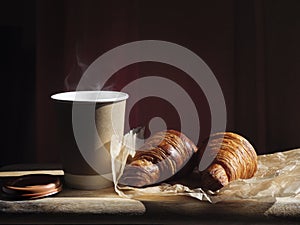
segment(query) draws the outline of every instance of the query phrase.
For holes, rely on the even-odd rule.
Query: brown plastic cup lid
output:
[[[62,190],[62,185],[60,180],[58,176],[51,175],[45,174],[35,174],[31,175],[26,175],[15,178],[8,181],[2,186],[2,191],[6,197],[19,199],[20,198],[30,199],[43,197],[55,194]]]

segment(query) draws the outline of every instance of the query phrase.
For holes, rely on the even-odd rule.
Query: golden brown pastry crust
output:
[[[257,169],[257,155],[253,147],[245,138],[240,135],[234,133],[228,132],[221,133],[217,133],[212,135],[210,140],[207,144],[206,151],[209,151],[216,156],[211,165],[205,170],[200,173],[201,177],[200,186],[205,189],[213,190],[214,191],[219,189],[226,185],[231,181],[239,179],[247,179],[253,177]],[[199,150],[203,153],[205,146],[204,144]]]
[[[120,184],[137,187],[141,187],[150,185],[161,182],[173,176],[187,164],[198,149],[190,139],[180,132],[173,130],[168,130],[166,131],[158,132],[148,139],[145,143],[136,153],[132,160],[126,165],[122,176],[118,184]]]

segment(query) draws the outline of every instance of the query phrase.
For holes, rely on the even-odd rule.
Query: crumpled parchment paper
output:
[[[115,137],[112,138],[111,147],[112,172],[115,191],[120,196],[130,198],[136,198],[144,196],[162,196],[183,195],[192,197],[202,201],[208,201],[212,203],[229,200],[241,200],[272,201],[279,197],[291,197],[300,198],[300,149],[293,150],[271,154],[263,155],[258,156],[258,170],[253,178],[249,179],[242,179],[231,182],[225,187],[216,192],[205,192],[200,188],[191,188],[187,185],[179,184],[171,184],[165,183],[151,187],[141,188],[126,187],[118,185],[118,181],[122,174],[126,164],[126,160],[129,155],[133,156],[138,143],[137,134],[132,130],[124,136],[122,141]]]
[[[291,150],[272,154],[260,155],[258,157],[258,170],[253,178],[234,181],[227,186],[222,188],[212,199],[215,201],[231,200],[252,199],[260,201],[273,201],[279,197],[287,197],[300,198],[300,149]]]

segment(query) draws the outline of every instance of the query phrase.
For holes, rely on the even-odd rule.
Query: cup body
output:
[[[64,179],[67,186],[78,189],[99,189],[112,186],[111,162],[110,151],[110,142],[113,134],[123,138],[124,130],[124,124],[126,100],[129,96],[123,92],[105,91],[78,91],[76,92],[66,92],[53,95],[51,97],[54,101],[57,114],[58,124],[57,134],[59,146],[58,147],[61,153],[62,166],[64,171]]]

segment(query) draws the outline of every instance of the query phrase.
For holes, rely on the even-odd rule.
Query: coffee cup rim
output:
[[[127,93],[115,91],[70,91],[68,92],[62,92],[51,95],[51,99],[59,101],[70,102],[82,102],[101,103],[116,102],[126,100],[129,96]]]

